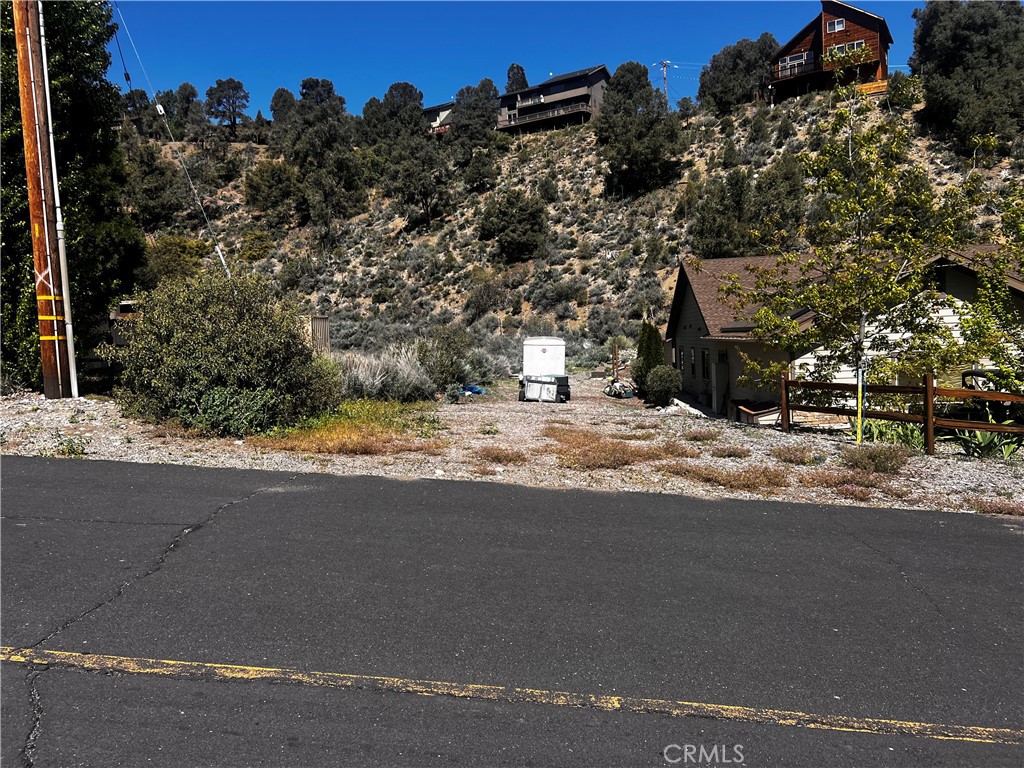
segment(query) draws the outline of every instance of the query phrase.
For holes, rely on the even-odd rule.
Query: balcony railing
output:
[[[771,77],[773,81],[783,80],[814,72],[821,71],[822,67],[822,63],[819,59],[811,62],[803,62],[780,65],[776,64],[773,68]]]
[[[501,129],[552,118],[562,115],[581,112],[590,113],[592,114],[594,110],[590,104],[577,103],[551,109],[527,115],[509,115],[507,122],[499,123],[496,128]]]

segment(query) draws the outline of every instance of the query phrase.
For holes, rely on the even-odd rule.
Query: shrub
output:
[[[180,283],[167,281],[139,298],[137,316],[123,327],[127,345],[121,348],[105,347],[101,352],[108,361],[121,365],[120,382],[114,393],[127,414],[153,421],[176,420],[186,427],[224,435],[246,435],[289,424],[324,411],[338,401],[337,374],[332,363],[314,355],[295,314],[277,301],[265,280],[255,276],[230,279],[218,274],[203,274]]]
[[[646,384],[648,400],[657,406],[666,407],[682,387],[682,374],[676,369],[667,365],[658,365],[647,374]]]
[[[420,341],[417,345],[417,357],[435,387],[435,391],[444,391],[453,386],[469,383],[469,373],[467,369],[467,358],[472,338],[463,328],[443,327],[437,330],[431,338]]]
[[[795,465],[806,466],[823,463],[823,457],[808,446],[796,445],[786,445],[773,448],[771,452],[774,457],[781,462]]]
[[[879,472],[885,474],[897,474],[905,465],[911,453],[905,446],[890,444],[874,444],[845,448],[842,452],[842,458],[845,463],[852,468],[870,472]]]
[[[718,429],[703,427],[689,429],[683,435],[683,439],[693,442],[711,442],[718,439],[721,433]]]

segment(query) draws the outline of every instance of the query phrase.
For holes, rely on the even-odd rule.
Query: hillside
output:
[[[711,182],[744,177],[754,195],[769,172],[803,153],[814,153],[822,143],[816,126],[830,112],[832,95],[824,93],[786,101],[773,108],[750,105],[721,120],[705,113],[681,121],[679,139],[673,151],[678,170],[673,181],[637,198],[621,199],[605,194],[605,171],[591,125],[512,138],[501,135],[496,143],[497,175],[493,190],[478,192],[453,187],[452,207],[425,227],[410,224],[403,209],[379,187],[369,189],[366,211],[339,222],[327,238],[321,228],[299,225],[296,217],[274,219],[245,204],[245,179],[258,163],[277,154],[265,145],[233,144],[218,149],[221,158],[210,173],[211,153],[202,147],[185,146],[191,165],[208,169],[200,186],[218,237],[236,269],[250,269],[273,277],[282,293],[296,297],[304,312],[330,315],[332,348],[374,350],[388,344],[429,335],[434,328],[464,324],[487,355],[492,374],[514,369],[518,334],[560,334],[568,339],[570,352],[580,364],[594,364],[606,356],[600,345],[619,334],[635,339],[640,319],[649,314],[664,323],[680,259],[708,250],[694,224],[707,218],[706,199]],[[548,230],[539,255],[511,264],[497,256],[494,242],[479,239],[480,223],[489,200],[512,189],[543,198]],[[913,132],[906,158],[923,169],[936,194],[963,188],[969,175],[971,188],[995,192],[1021,169],[1021,158],[959,158],[950,147]],[[167,225],[146,232],[151,245],[171,233],[199,240],[206,235],[195,212],[182,208]],[[971,225],[983,240],[996,210],[976,196]],[[874,98],[869,120],[896,119],[913,128],[911,111],[895,115],[885,102]],[[799,189],[786,193],[806,211],[812,190]],[[231,177],[223,186],[211,181],[218,175]]]

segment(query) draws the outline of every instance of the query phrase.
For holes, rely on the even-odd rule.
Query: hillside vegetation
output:
[[[806,308],[818,286],[852,288],[816,310],[841,317],[832,332],[846,335],[870,303],[876,314],[926,287],[933,305],[939,299],[923,268],[929,257],[982,242],[1002,247],[983,283],[999,288],[1008,269],[1019,269],[1024,238],[1024,106],[1017,83],[1024,68],[1024,12],[1019,4],[929,3],[915,14],[913,78],[894,73],[881,97],[864,97],[850,87],[767,105],[752,102],[775,45],[771,34],[725,47],[702,71],[697,103],[682,98],[674,112],[638,62],[621,64],[609,80],[600,115],[589,125],[517,137],[494,131],[499,89],[487,78],[458,90],[450,132],[431,135],[421,92],[410,82],[395,83],[354,112],[328,79],[306,78],[296,94],[279,87],[266,115],[249,116],[245,85],[231,77],[216,80],[204,93],[190,83],[151,95],[136,89],[121,96],[105,76],[111,58],[81,53],[104,49],[114,32],[109,5],[71,1],[55,5],[46,25],[53,42],[53,94],[58,172],[66,186],[71,286],[82,353],[96,345],[109,308],[121,298],[170,287],[221,269],[222,254],[234,275],[263,275],[277,298],[302,313],[329,315],[332,346],[355,372],[360,352],[378,354],[381,370],[393,371],[410,361],[405,391],[488,380],[517,369],[522,335],[561,334],[574,364],[592,367],[638,338],[645,321],[663,324],[680,263],[732,256],[779,255],[785,264],[809,256],[827,268],[799,295],[783,280],[731,297],[738,311],[776,299],[760,316],[758,334],[771,336],[795,303]],[[3,99],[2,318],[3,386],[40,383],[39,347],[21,136],[19,100]],[[989,291],[956,360],[979,360],[1005,349],[1024,323],[1004,293]],[[934,370],[952,361],[941,338],[928,337],[898,374]],[[4,94],[16,90],[11,8],[0,7]],[[841,79],[857,71],[859,52],[828,59]],[[782,342],[790,348],[817,346],[831,340],[787,335]],[[505,92],[527,85],[527,72],[512,64]],[[904,264],[890,281],[880,264]]]
[[[826,140],[818,126],[832,111],[833,94],[823,92],[774,106],[748,105],[722,118],[706,114],[680,119],[678,138],[669,155],[677,170],[669,184],[634,197],[607,195],[606,170],[591,126],[518,136],[495,136],[496,174],[490,189],[476,192],[457,179],[451,181],[449,209],[428,223],[411,221],[408,209],[378,185],[367,190],[366,210],[340,222],[330,236],[293,212],[281,217],[246,204],[246,179],[277,157],[271,147],[237,142],[218,149],[221,159],[199,146],[184,149],[233,270],[252,270],[272,277],[280,292],[299,301],[303,311],[330,315],[332,347],[370,349],[430,335],[433,329],[463,324],[502,365],[515,367],[517,335],[555,333],[567,337],[576,356],[621,334],[634,340],[645,315],[664,322],[681,258],[764,254],[766,246],[749,233],[767,222],[786,227],[795,243],[813,211],[814,191],[808,184],[805,163]],[[975,191],[964,242],[990,240],[1007,186],[1024,168],[1019,143],[1003,158],[990,151],[965,158],[944,142],[913,134],[906,160],[923,171],[936,196],[970,187]],[[533,200],[542,203],[539,245],[527,257],[507,257],[496,240],[480,239],[489,217],[515,218]],[[148,232],[150,262],[163,249],[208,237],[194,208],[182,206]],[[890,120],[912,129],[912,109],[896,109],[883,97],[870,101],[870,121]],[[205,268],[219,268],[206,241]],[[604,350],[581,357],[586,364],[600,361]]]

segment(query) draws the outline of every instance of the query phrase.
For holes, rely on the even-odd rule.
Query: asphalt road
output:
[[[777,766],[1021,766],[1024,755],[1024,527],[1005,518],[648,495],[535,490],[497,484],[357,478],[84,461],[2,458],[2,712],[0,758],[5,766],[432,766],[436,765],[623,766],[712,765]]]

